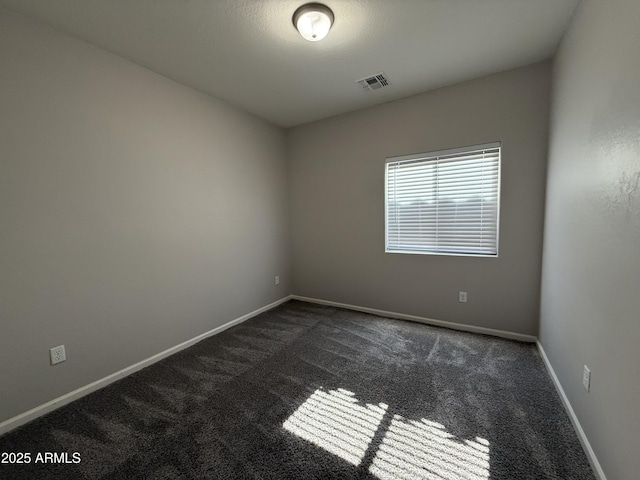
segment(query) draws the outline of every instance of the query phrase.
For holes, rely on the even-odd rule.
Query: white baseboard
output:
[[[211,330],[159,353],[139,362],[75,390],[0,423],[0,435],[12,430],[41,416],[104,387],[122,378],[132,374],[167,357],[191,346],[198,342],[245,321],[277,306],[291,299],[290,295],[270,304],[237,318]]]
[[[537,346],[549,374],[560,397],[568,414],[596,477],[599,480],[607,480],[603,470],[578,419],[548,358],[541,343],[537,341]]]
[[[391,318],[406,320],[462,331],[484,334],[504,338],[512,339],[524,342],[533,343],[537,343],[537,338],[534,336],[489,328],[451,322],[412,315],[347,304],[295,295],[291,295],[292,299],[313,303],[344,308]]]

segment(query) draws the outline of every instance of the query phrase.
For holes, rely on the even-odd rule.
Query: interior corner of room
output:
[[[640,4],[635,0],[575,0],[557,45],[550,45],[547,53],[516,65],[506,62],[472,78],[436,77],[431,88],[410,87],[406,96],[375,101],[349,95],[394,95],[383,90],[363,93],[353,78],[344,96],[313,105],[308,92],[291,94],[291,101],[272,110],[268,86],[255,77],[253,91],[241,94],[232,84],[248,81],[227,70],[217,73],[229,86],[227,97],[213,95],[203,86],[144,65],[144,47],[124,55],[125,43],[100,47],[109,37],[95,26],[95,41],[85,39],[93,24],[74,23],[73,0],[64,18],[39,1],[0,0],[0,434],[269,309],[295,299],[535,343],[598,479],[635,479],[640,469],[640,388],[636,378],[640,361],[640,149],[638,134],[640,123]],[[499,141],[501,145],[499,256],[407,255],[385,252],[385,162],[387,158]],[[296,43],[255,18],[275,1],[239,9],[272,35],[280,49],[310,48],[328,63],[340,56],[337,43]],[[329,2],[336,21],[325,42],[368,39],[340,31],[341,14],[357,16],[364,2]],[[150,54],[148,62],[188,69],[176,46],[171,66]],[[257,52],[242,61],[253,62],[261,55],[260,39],[248,36]],[[384,66],[361,75],[384,70],[393,88],[395,70]],[[411,81],[397,67],[396,85]],[[277,82],[278,74],[265,70],[264,82]],[[288,12],[281,22],[297,36]],[[296,90],[293,80],[276,91]],[[509,2],[486,0],[497,9]]]

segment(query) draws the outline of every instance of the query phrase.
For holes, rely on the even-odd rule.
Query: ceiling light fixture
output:
[[[299,7],[293,14],[293,23],[303,38],[309,41],[319,41],[326,37],[334,21],[334,16],[332,10],[325,5],[317,3],[309,3]]]

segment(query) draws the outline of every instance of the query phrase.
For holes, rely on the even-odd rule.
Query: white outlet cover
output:
[[[461,291],[459,293],[459,302],[464,303],[468,302],[467,301],[467,292]]]
[[[591,372],[589,368],[585,365],[584,364],[583,379],[583,385],[586,391],[589,392],[590,390],[590,380]]]
[[[66,361],[65,345],[61,345],[50,349],[50,355],[51,365],[53,365]]]

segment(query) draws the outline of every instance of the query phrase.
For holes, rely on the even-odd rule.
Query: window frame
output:
[[[487,143],[421,153],[390,157],[386,157],[384,165],[384,195],[385,253],[395,254],[426,255],[466,257],[495,258],[499,257],[500,218],[501,196],[502,156],[502,143],[498,141]],[[498,149],[498,161],[496,209],[496,217],[495,254],[462,252],[452,252],[429,250],[389,249],[389,219],[388,217],[389,209],[388,174],[389,176],[388,164],[405,161],[434,160],[441,156],[447,156],[459,154],[470,154],[474,152],[491,149]]]

